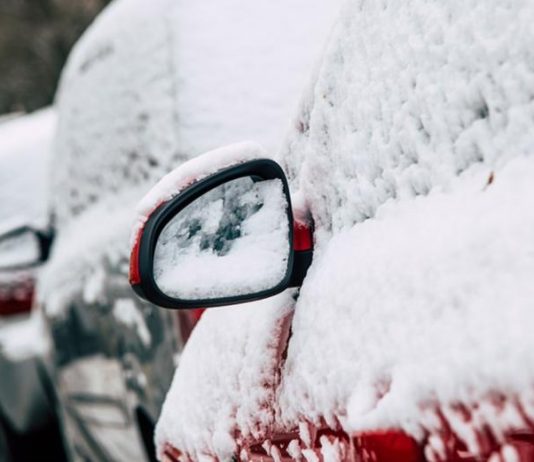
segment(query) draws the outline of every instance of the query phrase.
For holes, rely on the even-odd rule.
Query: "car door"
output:
[[[65,280],[56,280],[63,288],[55,287],[59,291],[63,291],[60,304],[52,310],[46,307],[56,359],[56,382],[67,431],[75,454],[89,460],[116,461],[139,460],[151,451],[151,428],[157,417],[176,364],[176,359],[184,344],[177,317],[137,298],[127,283],[125,258],[114,260],[103,251],[95,266],[85,261],[73,271],[64,273]],[[63,287],[72,287],[66,292]]]

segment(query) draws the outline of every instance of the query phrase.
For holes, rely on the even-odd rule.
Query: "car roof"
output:
[[[19,115],[0,122],[0,205],[0,233],[17,226],[28,225],[43,227],[47,225],[48,217],[48,162],[50,158],[56,123],[56,115],[54,110],[50,108],[27,115]]]
[[[309,8],[304,0],[254,2],[227,0],[217,2],[217,9],[210,1],[178,2],[167,0],[115,0],[95,21],[74,48],[63,73],[57,96],[59,120],[52,181],[52,203],[59,227],[105,197],[113,198],[120,191],[143,184],[148,186],[185,160],[222,144],[249,139],[260,141],[269,150],[277,150],[300,95],[300,91],[319,52],[338,2],[317,2],[316,8]]]

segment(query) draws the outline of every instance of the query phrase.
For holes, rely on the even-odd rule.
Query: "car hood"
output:
[[[160,449],[168,442],[196,459],[211,455],[227,461],[244,440],[257,440],[277,432],[294,430],[300,422],[326,423],[331,429],[340,426],[349,434],[364,430],[400,428],[417,438],[432,430],[436,420],[428,416],[437,409],[444,410],[449,425],[469,446],[477,428],[489,428],[497,435],[511,428],[525,427],[534,379],[534,341],[530,333],[533,317],[532,311],[534,262],[534,208],[530,207],[534,191],[534,161],[521,157],[490,176],[488,171],[476,168],[459,177],[451,191],[443,191],[399,203],[387,204],[376,217],[338,234],[319,248],[292,313],[292,299],[289,293],[265,301],[207,311],[188,343],[165,404],[156,434]],[[282,326],[293,317],[286,361],[280,353],[287,337]],[[457,406],[461,404],[477,415],[468,426]],[[518,402],[527,411],[522,416],[515,406]]]

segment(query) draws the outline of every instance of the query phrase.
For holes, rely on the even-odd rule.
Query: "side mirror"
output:
[[[47,260],[52,239],[52,234],[36,230],[28,226],[23,226],[11,230],[1,235],[0,236],[0,271],[12,271],[30,268],[39,264]]]
[[[255,159],[224,168],[186,187],[173,197],[159,204],[148,216],[141,227],[135,232],[130,263],[130,283],[138,295],[162,307],[184,309],[230,305],[265,298],[301,284],[312,258],[311,230],[302,226],[295,231],[288,184],[282,169],[276,162],[268,159]],[[184,171],[191,170],[184,164]]]

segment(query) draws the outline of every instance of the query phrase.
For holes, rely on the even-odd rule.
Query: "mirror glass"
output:
[[[0,270],[6,270],[14,268],[20,268],[32,265],[38,262],[40,257],[40,248],[37,236],[31,229],[25,228],[18,232],[13,232],[7,233],[2,237],[0,237]]]
[[[273,288],[282,282],[287,271],[290,250],[288,206],[281,179],[255,181],[250,177],[244,177],[223,184],[206,193],[181,210],[165,227],[158,238],[154,258],[154,279],[160,290],[166,295],[183,300],[196,300],[229,297],[255,293]]]

